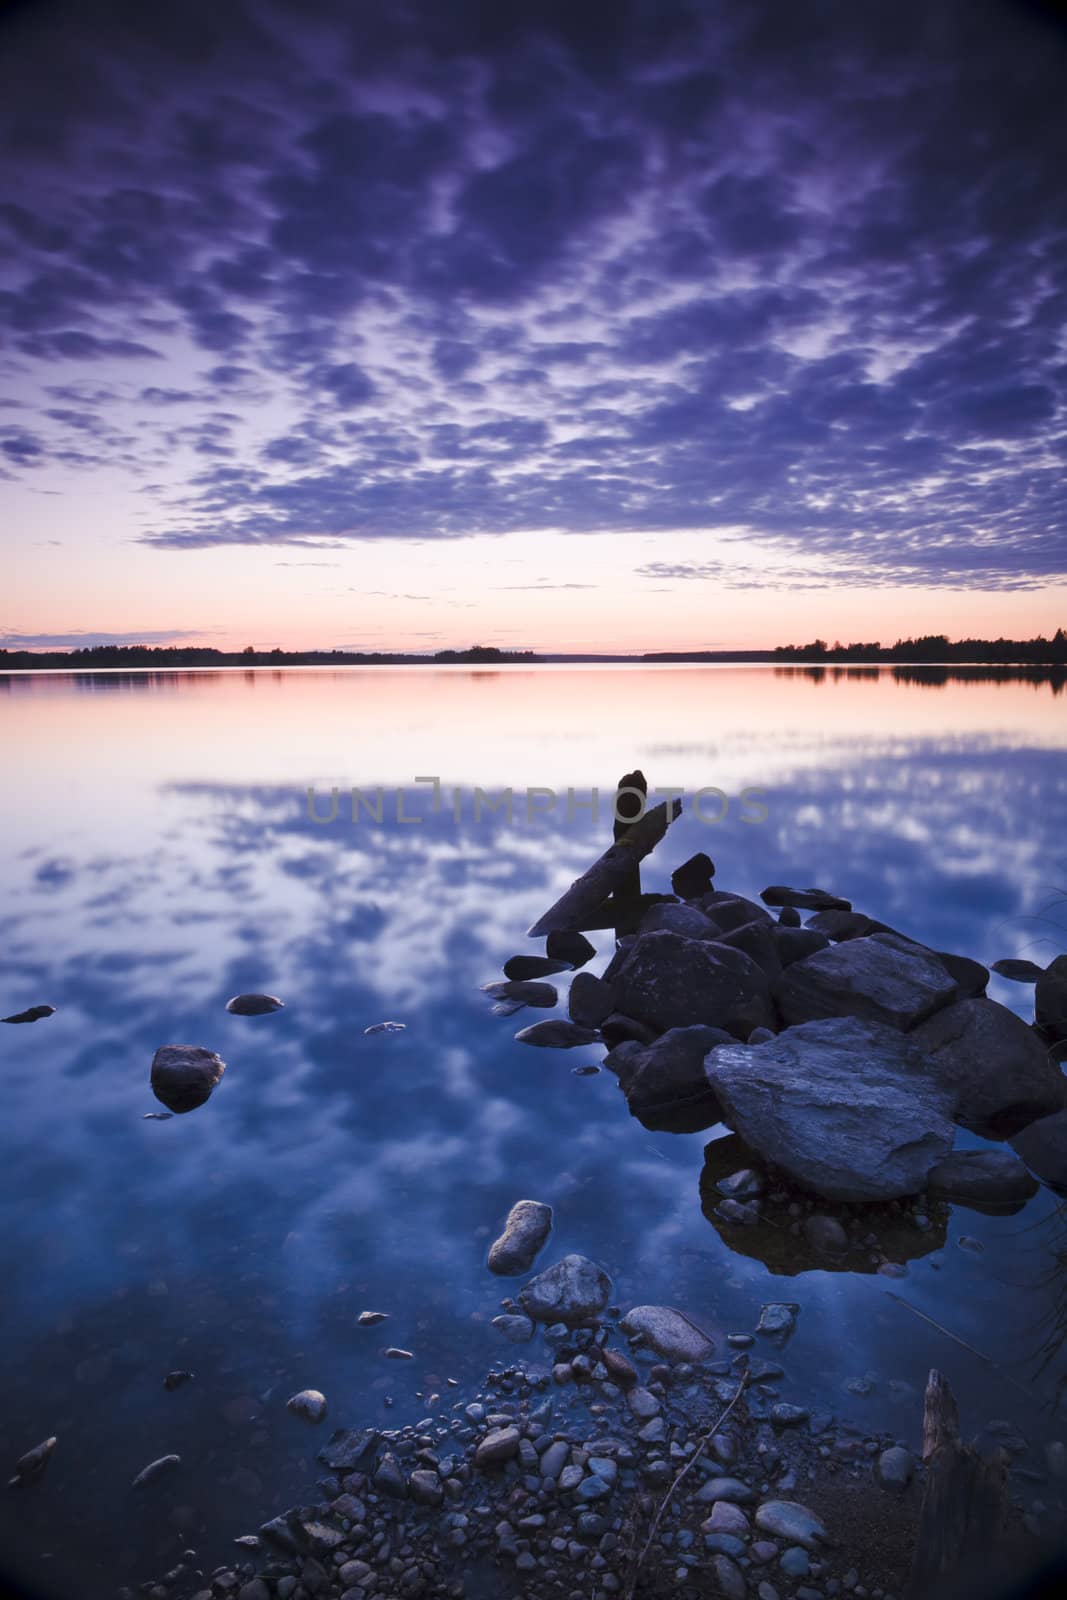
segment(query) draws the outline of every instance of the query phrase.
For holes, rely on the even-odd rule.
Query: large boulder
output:
[[[711,891],[701,899],[701,908],[724,932],[753,920],[770,923],[774,921],[764,906],[743,896],[723,891]]]
[[[575,1323],[597,1316],[607,1304],[611,1291],[611,1280],[606,1272],[589,1259],[577,1254],[570,1254],[532,1279],[520,1293],[519,1298],[523,1310],[533,1321]]]
[[[631,1113],[651,1130],[684,1133],[710,1128],[721,1120],[721,1108],[707,1081],[704,1066],[705,1055],[717,1044],[734,1042],[725,1030],[703,1025],[671,1029],[620,1066],[619,1077]]]
[[[1011,1140],[1013,1148],[1033,1174],[1050,1187],[1062,1193],[1067,1193],[1067,1109],[1033,1122]]]
[[[744,951],[771,979],[775,979],[781,974],[782,964],[776,947],[777,927],[773,924],[754,920],[718,935],[715,942]]]
[[[654,1026],[661,1031],[700,1024],[722,1027],[737,1038],[746,1038],[755,1026],[773,1026],[774,1014],[769,981],[760,968],[742,951],[665,931],[642,934],[625,950],[611,975],[617,1010]]]
[[[886,1200],[917,1193],[925,1188],[928,1170],[945,1156],[952,1146],[954,1097],[930,1077],[924,1055],[895,1028],[851,1017],[837,1017],[789,1027],[774,1039],[752,1047],[717,1046],[704,1063],[709,1083],[723,1108],[724,1120],[766,1161],[787,1173],[800,1186],[826,1198],[849,1202]]]
[[[776,983],[775,993],[781,1013],[788,1023],[801,1023],[822,1018],[851,1016],[908,1030],[957,997],[957,984],[934,953],[892,934],[877,933],[841,942],[789,966]]]
[[[950,1005],[915,1028],[911,1036],[927,1057],[931,1075],[957,1098],[956,1121],[985,1137],[1008,1138],[1038,1118],[1053,1114],[1067,1106],[1067,1081],[1033,1030],[1009,1009],[987,998],[971,998]]]
[[[632,1308],[621,1320],[620,1327],[632,1342],[646,1347],[666,1361],[700,1363],[713,1353],[713,1340],[699,1326],[683,1313],[673,1308],[661,1306],[640,1306]]]
[[[1038,1185],[1017,1155],[1004,1148],[954,1151],[929,1171],[928,1192],[931,1197],[964,1204],[999,1206],[1018,1206],[1037,1192]]]
[[[186,1045],[167,1045],[156,1050],[151,1066],[150,1081],[155,1096],[174,1113],[185,1113],[204,1105],[224,1074],[225,1064],[217,1054],[204,1048]]]
[[[661,904],[651,906],[641,919],[639,932],[644,933],[665,930],[693,939],[716,939],[720,931],[717,925],[696,906],[685,904]]]

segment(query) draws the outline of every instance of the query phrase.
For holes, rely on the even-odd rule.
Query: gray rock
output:
[[[777,907],[790,906],[794,908],[816,911],[833,910],[850,911],[852,907],[849,901],[818,888],[811,888],[800,890],[786,886],[774,885],[762,891],[761,898],[766,906]]]
[[[244,1016],[256,1016],[268,1014],[284,1007],[284,1003],[276,997],[259,993],[242,993],[230,999],[226,1005],[226,1010],[232,1014]]]
[[[540,1459],[540,1471],[542,1476],[551,1480],[557,1479],[569,1460],[570,1446],[566,1440],[557,1440],[550,1444]]]
[[[753,1502],[757,1497],[756,1493],[745,1481],[732,1477],[711,1477],[701,1487],[694,1498],[701,1503],[725,1502],[735,1504],[745,1504]]]
[[[1011,1140],[1012,1147],[1034,1175],[1051,1188],[1067,1194],[1067,1111],[1061,1111],[1053,1115],[1036,1120]]]
[[[174,1113],[188,1113],[206,1102],[224,1074],[225,1064],[218,1055],[204,1048],[185,1045],[167,1045],[156,1050],[151,1067],[151,1086],[156,1097]]]
[[[380,1435],[376,1428],[336,1430],[318,1456],[319,1461],[336,1473],[366,1472],[373,1460]]]
[[[490,1271],[498,1275],[513,1276],[527,1273],[551,1234],[553,1215],[550,1205],[523,1198],[516,1202],[509,1212],[503,1232],[490,1247],[487,1263]]]
[[[572,981],[568,997],[568,1009],[571,1020],[584,1027],[596,1029],[614,1010],[613,992],[610,985],[592,973],[580,972]]]
[[[612,1485],[598,1474],[594,1473],[583,1480],[578,1486],[577,1492],[580,1500],[591,1501],[606,1497],[611,1493]]]
[[[830,942],[825,934],[811,928],[796,928],[778,925],[773,929],[776,951],[780,964],[783,969],[805,960],[811,956],[830,947]]]
[[[528,1342],[533,1336],[535,1324],[527,1317],[515,1314],[502,1314],[492,1318],[492,1324],[510,1343],[519,1344]]]
[[[744,952],[707,941],[688,939],[666,931],[642,934],[625,951],[611,979],[618,1010],[665,1031],[702,1023],[723,1028],[737,1038],[747,1038],[753,1027],[773,1025],[774,1017],[768,978]]]
[[[551,1008],[557,1004],[558,992],[553,984],[529,980],[505,980],[484,985],[481,990],[491,998],[506,1003],[509,1012],[524,1005],[540,1008]]]
[[[782,965],[776,942],[776,925],[754,919],[718,936],[715,943],[742,950],[766,973],[769,979],[774,979],[781,975]]]
[[[928,1192],[932,1197],[966,1204],[971,1201],[983,1204],[1015,1204],[1024,1202],[1037,1192],[1038,1185],[1017,1155],[1005,1149],[954,1151],[929,1171]]]
[[[291,1396],[286,1403],[287,1409],[293,1414],[308,1422],[315,1423],[321,1422],[326,1415],[327,1405],[324,1395],[319,1391],[307,1388]]]
[[[562,1019],[551,1019],[535,1023],[519,1031],[515,1036],[517,1041],[540,1047],[557,1048],[570,1048],[597,1042],[599,1036],[596,1030],[581,1026],[574,1022]]]
[[[609,1347],[603,1347],[600,1352],[600,1358],[611,1381],[621,1388],[626,1389],[631,1387],[639,1380],[637,1370],[624,1354]]]
[[[714,1502],[710,1515],[701,1525],[701,1532],[726,1533],[745,1538],[750,1530],[750,1522],[746,1513],[737,1505],[725,1499]]]
[[[712,891],[701,899],[701,908],[717,925],[723,933],[754,920],[773,924],[774,920],[764,906],[748,898],[731,892]]]
[[[548,934],[546,942],[546,953],[549,958],[564,962],[569,966],[576,969],[585,965],[596,954],[595,947],[581,933],[570,931],[553,931]]]
[[[802,1504],[788,1501],[772,1500],[761,1504],[755,1513],[755,1525],[762,1531],[778,1538],[789,1540],[810,1550],[827,1540],[826,1529],[818,1517]]]
[[[1058,1066],[1050,1060],[1036,1034],[1011,1011],[990,999],[965,999],[945,1009],[916,1028],[911,1037],[928,1058],[930,1077],[957,1096],[956,1120],[973,1131],[995,1138],[1011,1137],[1033,1121],[1067,1108],[1067,1083]]]
[[[1005,958],[992,963],[992,971],[1009,980],[1025,984],[1036,984],[1045,970],[1030,960]]]
[[[713,1341],[699,1326],[683,1313],[673,1308],[662,1306],[643,1305],[632,1308],[621,1320],[620,1326],[630,1339],[652,1350],[666,1361],[701,1363],[713,1353]]]
[[[705,940],[714,939],[719,936],[720,930],[698,907],[684,904],[658,904],[651,907],[642,918],[638,929],[641,934],[659,931],[668,931],[690,939]]]
[[[407,1493],[407,1482],[401,1464],[394,1453],[386,1451],[373,1475],[372,1481],[376,1491],[394,1499],[404,1499]]]
[[[842,942],[853,938],[865,936],[884,929],[885,925],[861,913],[850,910],[823,910],[808,918],[806,927],[822,934],[832,942]]]
[[[635,1042],[644,1048],[654,1042],[658,1034],[656,1027],[622,1013],[613,1011],[601,1024],[600,1034],[605,1043],[612,1049],[625,1042]]]
[[[818,1252],[830,1255],[841,1255],[849,1249],[849,1239],[846,1231],[839,1221],[832,1217],[817,1213],[807,1216],[802,1225],[802,1233],[808,1244]]]
[[[705,1066],[710,1085],[722,1105],[725,1121],[762,1157],[814,1193],[839,1201],[888,1200],[922,1191],[929,1171],[952,1146],[954,1097],[930,1078],[924,1055],[896,1029],[846,1016],[801,1024],[756,1047],[719,1046],[709,1054]],[[835,947],[835,951],[851,951],[866,941],[859,940]]]
[[[577,1254],[570,1254],[540,1274],[524,1287],[519,1297],[523,1309],[533,1320],[549,1323],[560,1322],[571,1323],[583,1321],[600,1313],[607,1304],[611,1293],[611,1279],[601,1268],[587,1258]]]
[[[627,1398],[630,1409],[634,1416],[643,1421],[647,1421],[658,1415],[661,1409],[660,1402],[656,1396],[643,1386],[636,1386],[629,1391]]]
[[[1067,953],[1056,957],[1037,981],[1035,993],[1035,1021],[1047,1043],[1059,1043],[1067,1040]]]
[[[729,1600],[745,1600],[746,1592],[746,1584],[744,1576],[740,1569],[727,1554],[714,1554],[712,1562],[715,1584],[718,1592]]]
[[[914,1458],[908,1450],[898,1446],[894,1446],[882,1451],[878,1458],[877,1469],[878,1477],[883,1486],[894,1492],[903,1492],[910,1482],[914,1473]]]
[[[990,975],[989,970],[982,964],[970,958],[950,952],[936,951],[935,954],[956,982],[960,999],[984,996]]]
[[[704,1057],[716,1044],[733,1042],[731,1035],[724,1030],[703,1025],[670,1029],[651,1044],[624,1062],[619,1074],[620,1086],[626,1095],[629,1111],[649,1129],[676,1132],[694,1132],[711,1127],[721,1120],[721,1108],[710,1088],[704,1070]]]
[[[786,906],[779,909],[777,922],[779,926],[793,928],[800,928],[802,920],[798,909]],[[848,915],[848,913],[836,913],[834,914]]]
[[[843,942],[789,965],[775,986],[775,994],[784,1019],[789,1023],[850,1016],[907,1030],[957,998],[957,985],[935,954],[885,932]]]
[[[626,1038],[612,1048],[604,1058],[601,1065],[614,1073],[622,1080],[636,1064],[646,1046],[631,1038]]]
[[[507,979],[517,981],[534,980],[555,974],[568,968],[567,962],[547,956],[522,954],[511,957],[504,964],[503,971]]]
[[[769,1413],[772,1424],[778,1427],[790,1427],[797,1426],[808,1420],[810,1413],[807,1408],[784,1402],[779,1402],[772,1406]]]
[[[780,1558],[779,1565],[782,1571],[788,1576],[795,1579],[806,1578],[810,1573],[810,1561],[806,1550],[797,1544],[786,1549]]]
[[[799,1305],[788,1303],[770,1303],[762,1306],[756,1331],[783,1343],[790,1337],[795,1328],[800,1309]]]
[[[388,1314],[377,1311],[365,1310],[359,1314],[356,1320],[358,1325],[363,1326],[372,1326],[388,1319]]]
[[[417,1469],[411,1473],[408,1482],[409,1494],[416,1503],[433,1507],[439,1506],[443,1502],[444,1492],[438,1473],[427,1469]]]

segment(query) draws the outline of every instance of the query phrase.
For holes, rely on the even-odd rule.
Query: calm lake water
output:
[[[786,1361],[789,1399],[916,1440],[928,1367],[948,1373],[970,1428],[1006,1417],[1033,1442],[1024,1465],[1040,1471],[1042,1442],[1067,1433],[1058,1398],[1067,1374],[1067,1215],[1047,1191],[1010,1218],[954,1210],[943,1247],[911,1262],[904,1280],[821,1270],[783,1277],[731,1247],[701,1212],[699,1181],[708,1135],[652,1134],[630,1118],[611,1074],[575,1076],[603,1050],[538,1051],[514,1042],[515,1029],[547,1012],[493,1018],[480,988],[513,952],[541,949],[524,931],[610,840],[610,816],[566,805],[639,764],[652,784],[728,796],[721,822],[686,811],[645,867],[644,887],[668,890],[670,870],[698,848],[715,857],[718,885],[755,897],[770,882],[823,885],[908,934],[986,962],[1014,954],[1046,962],[1067,943],[1067,697],[1045,681],[741,668],[252,670],[0,677],[0,735],[11,766],[3,793],[3,1015],[43,1002],[59,1008],[50,1020],[0,1030],[5,1112],[0,1127],[0,1338],[4,1375],[0,1456],[9,1462],[53,1432],[60,1447],[39,1486],[0,1497],[0,1564],[49,1594],[90,1597],[165,1570],[191,1545],[207,1570],[235,1554],[229,1542],[287,1504],[313,1498],[314,1454],[325,1438],[285,1412],[285,1398],[307,1385],[327,1393],[332,1423],[398,1425],[425,1415],[420,1397],[451,1376],[465,1383],[519,1354],[489,1326],[511,1284],[487,1274],[483,1255],[513,1200],[527,1195],[555,1206],[555,1234],[541,1266],[572,1249],[595,1257],[614,1274],[617,1303],[674,1303],[719,1333],[753,1328],[762,1303],[785,1298],[802,1308]],[[155,1048],[175,1041],[217,1049],[229,1067],[209,1105],[160,1122],[147,1077]],[[243,989],[280,994],[285,1010],[253,1020],[226,1014],[225,1000]],[[147,1500],[129,1487],[146,1462],[174,1451],[183,1466]],[[516,791],[515,812],[474,815],[474,788]],[[351,787],[387,789],[381,824],[344,801]],[[989,992],[1030,1019],[1034,991],[994,979]],[[562,793],[555,810],[526,819],[529,785]],[[736,798],[746,786],[762,790],[768,818],[753,825]],[[309,819],[308,786],[326,816],[331,786],[343,792],[336,822]],[[168,1369],[191,1368],[196,1380],[171,1394],[161,1384]],[[380,1329],[355,1326],[365,1307],[390,1313]],[[384,1361],[389,1342],[416,1352],[412,1363]],[[384,1019],[406,1023],[405,1033],[363,1034]],[[406,788],[410,823],[396,821],[396,787]],[[443,784],[441,811],[430,810],[429,775]],[[590,970],[601,971],[612,951],[604,933]]]

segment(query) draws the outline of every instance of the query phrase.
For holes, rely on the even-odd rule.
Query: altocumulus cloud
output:
[[[144,541],[163,550],[509,533],[515,530],[618,531],[749,529],[733,583],[891,582],[1022,588],[1067,576],[1063,477],[1067,228],[1064,39],[1038,8],[999,0],[720,4],[483,0],[190,2],[170,11],[116,0],[53,4],[18,8],[2,30],[0,121],[9,164],[0,205],[2,360],[24,403],[0,434],[4,476],[120,465],[152,506]],[[713,566],[662,561],[643,570],[658,580],[716,576]]]

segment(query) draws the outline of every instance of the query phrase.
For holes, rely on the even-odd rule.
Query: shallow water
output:
[[[10,1462],[52,1432],[61,1442],[41,1484],[0,1498],[1,1560],[44,1593],[88,1597],[166,1569],[191,1544],[207,1569],[232,1555],[228,1540],[310,1493],[324,1436],[286,1413],[286,1396],[309,1385],[327,1393],[331,1423],[396,1425],[425,1415],[422,1395],[519,1355],[488,1324],[513,1285],[484,1270],[485,1249],[514,1199],[530,1195],[555,1206],[555,1233],[540,1265],[572,1249],[598,1258],[615,1276],[617,1303],[671,1302],[719,1332],[752,1329],[764,1301],[798,1302],[799,1328],[786,1352],[787,1397],[915,1442],[928,1367],[949,1375],[970,1428],[997,1416],[1017,1422],[1033,1445],[1022,1464],[1041,1471],[1041,1444],[1065,1431],[1056,1403],[1067,1372],[1067,1217],[1046,1191],[1014,1217],[953,1211],[944,1248],[912,1262],[904,1279],[818,1271],[780,1278],[724,1241],[699,1206],[705,1135],[651,1134],[629,1117],[611,1075],[575,1076],[603,1050],[534,1051],[512,1036],[544,1011],[493,1019],[480,989],[526,941],[525,930],[610,838],[609,792],[631,766],[687,794],[686,810],[643,871],[646,889],[669,889],[669,870],[698,848],[716,858],[718,884],[754,896],[769,882],[819,883],[914,937],[986,961],[1018,954],[1043,962],[1067,946],[1067,783],[1065,699],[1050,683],[755,668],[422,669],[0,676],[0,728],[13,770],[3,794],[4,1015],[41,1002],[59,1007],[54,1018],[0,1031],[5,1113],[0,1129],[3,1411],[0,1456]],[[169,1042],[202,1043],[229,1063],[217,1094],[198,1112],[157,1122],[147,1074],[154,1049]],[[286,1009],[257,1019],[228,1015],[224,1001],[243,989],[280,994]],[[129,1487],[146,1462],[174,1450],[183,1466],[146,1494]],[[474,812],[474,788],[515,790],[514,814]],[[715,786],[727,796],[723,821],[694,814],[692,793]],[[994,979],[989,993],[1030,1017],[1033,990]],[[526,818],[527,787],[557,790],[556,807]],[[384,788],[381,825],[345,796]],[[337,821],[311,821],[307,788],[325,817],[332,785],[341,790]],[[195,1381],[170,1394],[161,1381],[170,1368],[191,1368]],[[768,816],[755,824],[739,795],[759,788]],[[377,1328],[355,1326],[365,1307],[390,1313]],[[415,1351],[409,1364],[383,1360],[388,1343]],[[607,933],[593,935],[599,971],[611,954]],[[444,785],[437,816],[420,775]],[[581,803],[603,790],[600,821]],[[405,1032],[362,1032],[388,1018]],[[844,1386],[869,1376],[866,1396]]]

